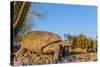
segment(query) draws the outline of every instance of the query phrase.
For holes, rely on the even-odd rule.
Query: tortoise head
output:
[[[62,40],[60,43],[60,44],[62,47],[67,46],[71,46],[73,44],[73,40],[69,39],[67,40]]]

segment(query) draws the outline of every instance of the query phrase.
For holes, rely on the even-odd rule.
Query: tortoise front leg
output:
[[[54,54],[54,61],[58,61],[59,59],[60,51],[60,47],[57,43],[57,45],[55,45]]]
[[[59,59],[60,52],[60,48],[59,44],[55,43],[56,44],[51,44],[44,48],[42,53],[51,53],[51,51],[54,55],[53,54],[54,58],[53,61],[58,61]]]

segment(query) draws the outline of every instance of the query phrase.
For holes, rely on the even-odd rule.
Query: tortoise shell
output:
[[[34,32],[30,32],[25,35],[21,40],[20,43],[21,41],[20,45],[21,43],[21,47],[28,49],[32,51],[37,52],[41,51],[42,48],[50,43],[57,42],[57,41],[61,41],[61,38],[56,34],[50,32],[40,31],[32,31]]]

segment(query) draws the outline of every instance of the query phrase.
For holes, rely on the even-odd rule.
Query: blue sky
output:
[[[41,13],[46,13],[48,14],[44,17],[45,19],[46,20],[38,19],[35,21],[35,28],[32,28],[33,31],[34,29],[37,30],[48,31],[58,34],[60,37],[61,35],[62,40],[64,38],[64,34],[67,33],[69,33],[73,35],[77,35],[81,33],[82,33],[89,37],[94,38],[96,37],[97,31],[97,7],[95,6],[89,6],[77,5],[61,4],[57,4],[41,3],[36,3],[32,5],[31,8]]]

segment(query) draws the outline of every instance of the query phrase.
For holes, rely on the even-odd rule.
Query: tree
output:
[[[73,45],[70,46],[72,50],[73,49],[82,48],[80,49],[85,50],[85,53],[87,49],[87,52],[96,52],[97,50],[97,40],[95,39],[89,38],[84,35],[85,34],[73,35],[67,34],[67,38],[70,39],[74,40],[73,41]]]

